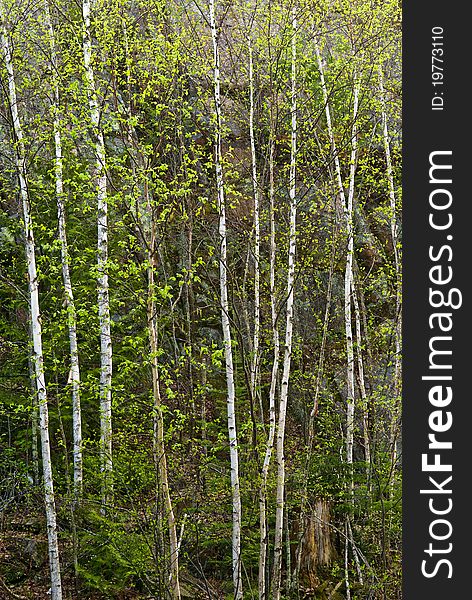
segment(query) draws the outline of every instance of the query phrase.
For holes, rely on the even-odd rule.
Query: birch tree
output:
[[[260,215],[259,186],[257,168],[254,125],[254,73],[252,40],[251,39],[252,32],[250,31],[248,41],[249,67],[249,98],[250,102],[249,125],[253,190],[254,206],[254,323],[252,351],[253,353],[251,364],[251,392],[254,404],[256,397],[259,358],[260,316]],[[263,423],[263,409],[261,403],[260,407],[261,419]]]
[[[53,98],[51,108],[53,119],[54,148],[55,152],[55,185],[58,221],[58,230],[61,249],[61,262],[69,338],[70,358],[70,380],[72,391],[73,445],[73,475],[75,500],[79,499],[82,493],[83,471],[82,448],[82,423],[80,399],[80,374],[77,335],[77,317],[70,273],[70,255],[67,239],[64,194],[62,140],[61,127],[59,114],[60,100],[56,43],[48,0],[44,1],[45,20],[50,46],[50,59],[52,75]]]
[[[290,215],[289,216],[289,238],[287,284],[286,318],[283,369],[281,384],[277,433],[277,480],[276,503],[276,517],[274,539],[274,560],[272,578],[272,595],[274,600],[279,600],[281,596],[281,584],[285,493],[285,465],[284,444],[292,348],[294,299],[296,241],[296,220],[297,210],[296,187],[297,132],[297,22],[295,9],[293,8],[291,22],[292,33],[291,52],[291,147],[289,177]]]
[[[354,489],[353,470],[353,457],[355,414],[355,369],[354,346],[352,324],[352,305],[354,246],[353,207],[354,198],[356,165],[357,161],[359,92],[360,82],[354,64],[353,71],[353,101],[350,137],[351,147],[349,166],[348,191],[346,196],[342,179],[341,166],[332,124],[330,102],[324,75],[324,68],[318,42],[315,38],[315,47],[324,101],[328,133],[335,169],[338,197],[341,205],[339,213],[342,209],[347,240],[346,258],[344,276],[344,317],[346,348],[346,442],[346,463],[348,467],[348,491],[352,502]],[[357,566],[358,558],[352,536],[352,529],[348,516],[345,522],[345,574],[346,598],[351,599],[348,564],[348,547],[351,542]],[[358,569],[360,580],[362,582],[362,572]]]
[[[100,126],[100,116],[92,60],[91,11],[91,0],[83,0],[82,6],[83,26],[83,51],[85,78],[90,114],[91,132],[94,152],[98,216],[97,221],[98,244],[97,249],[98,282],[98,309],[100,332],[100,456],[102,478],[102,504],[103,508],[112,501],[113,487],[112,440],[112,347],[110,319],[108,269],[108,209],[106,159],[103,131]]]
[[[38,275],[36,265],[36,254],[26,169],[25,140],[20,118],[11,46],[5,24],[5,6],[3,0],[0,3],[0,41],[7,74],[8,86],[8,98],[15,142],[15,159],[23,216],[24,237],[25,251],[27,264],[31,327],[31,335],[33,342],[33,361],[39,417],[40,436],[47,529],[48,549],[52,600],[62,600],[62,585],[57,530],[53,478],[50,449],[48,404],[44,368],[40,312]]]
[[[266,584],[267,580],[268,533],[267,510],[267,482],[274,444],[276,425],[276,397],[279,368],[280,341],[277,321],[278,315],[276,297],[276,248],[275,195],[274,161],[275,149],[275,133],[274,96],[272,76],[269,84],[271,85],[269,111],[269,157],[268,161],[269,177],[270,250],[269,263],[269,277],[271,320],[273,351],[273,358],[269,394],[269,425],[264,458],[261,473],[261,480],[259,496],[260,541],[258,587],[260,600],[266,600],[267,596]]]
[[[362,421],[364,441],[364,451],[366,466],[367,481],[370,481],[371,454],[371,449],[368,418],[368,401],[365,381],[364,364],[362,352],[363,344],[363,340],[361,324],[361,316],[356,285],[353,278],[351,289],[355,316],[356,346],[358,376],[359,388],[361,399],[361,405]]]
[[[35,369],[34,367],[32,347],[33,349],[33,341],[31,328],[32,320],[30,310],[29,321],[29,339],[28,368],[30,384],[32,404],[31,425],[32,456],[33,472],[33,480],[36,485],[39,485],[40,481],[40,466],[38,448],[38,424],[38,408],[37,391]]]
[[[16,498],[34,484],[29,474],[48,463],[41,460],[38,384],[33,336],[28,346],[29,298],[25,292],[23,220],[17,217],[21,171],[31,201],[42,316],[43,377],[48,383],[51,447],[56,499],[68,524],[57,533],[68,552],[61,554],[63,596],[74,596],[74,561],[80,557],[80,587],[86,595],[135,593],[170,600],[186,597],[279,599],[308,595],[397,597],[401,548],[400,511],[396,499],[399,481],[393,471],[399,422],[392,394],[398,397],[401,376],[394,316],[401,309],[397,268],[401,259],[397,150],[401,140],[397,106],[399,37],[386,16],[398,11],[397,1],[380,8],[361,1],[309,5],[279,3],[223,5],[216,0],[200,3],[83,0],[78,6],[42,0],[37,7],[19,0],[3,0],[10,56],[15,72],[24,147],[9,142],[13,132],[2,38],[0,139],[4,142],[0,160],[0,447],[0,495],[8,505],[5,542],[12,564],[22,564],[24,549],[14,542],[20,521],[27,527],[41,517],[34,505],[26,522]],[[97,453],[84,454],[84,490],[90,464],[84,528],[77,520],[72,483],[72,448],[75,467],[79,438],[61,404],[65,400],[77,416],[81,401],[85,437],[97,439]],[[31,579],[15,580],[7,574],[1,591],[27,597]],[[113,382],[113,462],[105,416]],[[49,573],[38,574],[33,584],[37,594],[47,596]],[[72,369],[74,347],[71,332],[80,351],[80,368]],[[35,399],[38,429],[31,430],[31,398]],[[37,437],[38,456],[27,453],[32,435]],[[103,292],[108,267],[111,307]],[[112,324],[113,353],[104,353]],[[87,505],[103,508],[96,519]]]
[[[346,340],[347,372],[347,409],[346,432],[346,458],[348,466],[352,469],[353,457],[354,427],[355,394],[354,383],[354,353],[352,323],[352,301],[351,294],[353,282],[354,237],[353,220],[353,207],[355,178],[357,155],[357,126],[359,95],[359,84],[354,72],[353,93],[353,102],[349,180],[347,203],[345,207],[345,214],[347,229],[347,254],[345,270],[344,297],[344,309]]]
[[[395,271],[396,292],[395,299],[395,339],[394,372],[393,391],[395,402],[395,413],[396,411],[401,389],[401,348],[402,328],[401,307],[402,303],[401,292],[401,283],[402,279],[401,266],[401,261],[399,253],[399,247],[397,217],[397,203],[390,147],[390,141],[384,84],[384,77],[382,67],[379,67],[379,86],[381,106],[382,132],[382,137],[385,155],[390,209],[391,213],[390,218],[390,227],[393,250]],[[397,449],[398,435],[398,416],[394,413],[391,428],[391,438],[390,442],[392,450],[392,460],[394,469],[398,453]],[[391,471],[395,474],[395,470]]]
[[[209,9],[210,25],[213,50],[213,79],[215,126],[215,141],[214,146],[218,212],[219,216],[219,232],[220,248],[219,265],[221,318],[224,342],[225,362],[227,390],[227,417],[230,452],[232,503],[232,560],[234,600],[239,600],[243,598],[241,566],[241,522],[242,514],[239,477],[239,460],[235,406],[235,391],[233,358],[228,295],[227,230],[225,195],[222,162],[222,127],[219,52],[215,2],[210,0]]]
[[[347,239],[347,249],[344,280],[344,313],[346,348],[347,413],[346,422],[346,460],[348,465],[352,465],[353,453],[355,392],[354,387],[354,354],[351,309],[351,290],[353,275],[353,253],[354,249],[353,226],[353,215],[354,179],[356,167],[357,151],[357,119],[359,96],[359,85],[354,76],[353,95],[353,105],[351,139],[351,146],[348,193],[346,198],[342,177],[340,161],[332,124],[330,102],[324,74],[324,68],[318,41],[315,36],[315,51],[317,59],[324,102],[328,134],[335,170],[337,191],[345,223]]]

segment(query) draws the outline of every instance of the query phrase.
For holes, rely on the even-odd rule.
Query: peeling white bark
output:
[[[327,123],[327,127],[335,169],[337,189],[341,206],[341,210],[345,213],[346,209],[346,198],[342,178],[340,162],[335,140],[332,125],[330,105],[328,92],[324,75],[324,67],[316,35],[314,36],[314,44],[318,65],[325,109],[325,114]],[[336,209],[338,209],[338,205],[336,203]]]
[[[283,368],[281,385],[276,449],[277,461],[276,520],[274,538],[274,560],[272,578],[272,595],[274,600],[281,600],[281,584],[285,489],[285,461],[284,448],[285,430],[292,348],[294,300],[296,239],[296,216],[297,212],[296,189],[297,128],[297,48],[296,43],[297,21],[294,8],[292,14],[291,99],[291,149],[289,183],[290,209],[289,223],[289,242],[287,284],[286,323]]]
[[[402,282],[401,261],[399,253],[399,247],[398,232],[396,210],[396,196],[391,156],[385,95],[382,70],[380,67],[379,74],[379,84],[382,112],[382,122],[383,140],[387,170],[387,177],[389,193],[389,199],[391,214],[390,219],[391,233],[394,255],[396,282],[396,312],[395,335],[394,378],[394,403],[390,436],[390,440],[392,451],[393,476],[395,473],[395,469],[398,453],[397,445],[398,443],[398,433],[399,406],[401,390],[401,357],[402,335],[402,317],[401,313],[402,299],[401,294]]]
[[[361,398],[361,410],[363,427],[364,449],[368,485],[370,485],[370,473],[371,453],[368,418],[368,402],[365,381],[364,364],[362,352],[362,346],[363,342],[362,335],[360,310],[355,283],[353,280],[351,289],[354,306],[356,335],[356,349],[359,387]]]
[[[350,467],[353,462],[354,425],[355,401],[354,376],[354,355],[351,308],[352,301],[351,294],[353,283],[354,232],[353,227],[353,209],[354,189],[357,155],[357,126],[359,95],[359,85],[354,74],[353,95],[353,105],[351,139],[351,149],[348,193],[346,211],[346,218],[348,242],[345,275],[345,289],[344,302],[346,341],[347,369],[347,410],[346,433],[346,457],[347,463]]]
[[[275,197],[274,174],[275,132],[272,103],[271,102],[269,153],[269,193],[270,215],[270,293],[272,332],[274,351],[269,397],[269,428],[265,454],[261,474],[261,484],[259,492],[260,530],[260,546],[258,582],[259,600],[266,600],[267,596],[266,586],[267,570],[268,536],[267,513],[267,480],[274,444],[276,425],[276,409],[275,404],[277,383],[279,370],[279,361],[280,345],[277,321],[277,315],[275,281],[276,234],[275,225]]]
[[[30,324],[30,347],[28,351],[28,365],[30,381],[32,408],[31,420],[32,436],[32,455],[33,477],[34,484],[39,486],[40,479],[39,472],[40,468],[38,448],[38,435],[39,431],[38,412],[37,390],[36,385],[36,378],[33,360],[33,355],[32,346],[33,342],[31,332],[31,326]],[[31,324],[31,314],[29,314],[29,320]]]
[[[82,6],[84,27],[83,32],[83,45],[84,67],[91,122],[96,169],[97,211],[98,209],[97,226],[98,241],[97,252],[98,280],[98,309],[100,332],[100,393],[100,456],[102,479],[102,502],[103,508],[112,502],[113,490],[112,437],[112,348],[110,320],[108,270],[107,264],[108,258],[108,209],[107,184],[104,137],[100,125],[100,117],[92,61],[92,43],[90,30],[91,0],[83,0]]]
[[[224,342],[227,389],[227,416],[230,453],[232,501],[232,557],[234,600],[242,600],[243,596],[241,568],[241,515],[242,515],[239,478],[239,466],[235,406],[235,390],[233,360],[227,282],[227,245],[226,214],[222,159],[221,134],[222,129],[221,110],[220,77],[218,38],[216,18],[215,0],[210,0],[209,9],[210,25],[213,48],[213,78],[216,125],[215,132],[215,164],[217,191],[217,198],[219,218],[220,256],[220,299],[222,326]]]
[[[83,474],[82,445],[82,433],[80,395],[80,374],[77,338],[77,322],[76,311],[70,275],[70,257],[67,240],[63,183],[63,167],[62,144],[59,115],[59,84],[57,78],[57,57],[54,32],[50,12],[48,0],[44,0],[44,6],[51,53],[50,57],[52,70],[53,92],[53,101],[51,107],[53,115],[53,122],[55,153],[55,182],[59,238],[61,245],[61,263],[67,315],[70,355],[70,380],[72,392],[73,442],[73,470],[74,492],[76,502],[82,494]]]
[[[343,186],[340,162],[332,126],[330,104],[324,74],[324,69],[318,43],[315,36],[315,49],[319,70],[324,102],[328,133],[333,157],[339,198],[344,215],[347,237],[347,253],[345,270],[344,293],[344,318],[345,322],[347,367],[346,371],[347,395],[346,440],[346,460],[349,466],[353,464],[354,410],[355,395],[354,384],[354,357],[351,306],[351,290],[353,275],[353,253],[354,249],[353,228],[353,214],[354,178],[356,170],[357,150],[357,124],[359,97],[359,82],[354,74],[351,140],[351,149],[348,192],[347,199]]]
[[[257,168],[255,143],[254,122],[254,86],[253,63],[253,53],[251,41],[249,37],[248,47],[249,57],[249,86],[250,104],[249,125],[253,187],[254,209],[254,233],[255,237],[254,242],[254,324],[252,356],[250,377],[251,375],[251,393],[255,404],[257,392],[257,382],[259,363],[260,318],[260,207],[259,190]],[[262,402],[260,404],[260,415],[262,422],[264,422]]]
[[[35,255],[35,246],[30,209],[26,173],[24,136],[19,115],[11,47],[5,27],[5,13],[4,4],[0,0],[0,44],[2,48],[8,79],[8,96],[16,145],[15,157],[23,212],[25,249],[28,271],[28,282],[31,320],[31,332],[33,343],[33,360],[39,415],[40,432],[47,530],[49,563],[51,583],[51,600],[62,600],[62,591],[54,493],[53,479],[50,450],[50,444],[48,424],[48,409],[46,387],[43,364],[42,336],[40,314],[38,282]]]

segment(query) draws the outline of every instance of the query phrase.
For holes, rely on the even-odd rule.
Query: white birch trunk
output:
[[[224,341],[227,388],[227,415],[230,452],[232,503],[232,559],[234,600],[241,600],[243,596],[241,569],[241,505],[239,475],[239,462],[237,440],[235,405],[235,391],[233,362],[227,282],[227,248],[226,213],[222,161],[221,134],[222,128],[218,36],[214,0],[210,0],[209,8],[210,24],[213,48],[213,72],[214,94],[216,124],[215,139],[215,163],[219,220],[220,254],[220,295],[222,326]]]
[[[5,26],[5,13],[4,4],[0,0],[0,40],[6,67],[8,82],[8,94],[14,134],[16,139],[16,166],[18,174],[23,213],[24,227],[25,250],[28,270],[28,282],[31,318],[31,332],[33,343],[33,359],[39,415],[40,432],[47,530],[49,563],[51,583],[51,600],[62,600],[62,590],[56,520],[56,515],[48,422],[48,409],[46,387],[43,364],[42,336],[40,315],[38,283],[35,256],[35,247],[30,210],[26,173],[24,137],[19,115],[11,48]]]
[[[362,570],[359,556],[359,552],[356,543],[355,545],[351,524],[350,519],[351,518],[347,517],[347,530],[349,534],[349,540],[351,544],[352,549],[358,577],[359,583],[361,586],[364,584]]]
[[[332,126],[331,114],[329,98],[324,75],[324,67],[317,39],[315,34],[314,41],[315,51],[320,75],[320,79],[322,90],[327,124],[328,136],[330,141],[331,149],[335,167],[337,190],[342,211],[345,213],[346,209],[346,200],[342,178],[340,162]],[[336,211],[338,207],[336,203]]]
[[[286,323],[283,371],[281,385],[278,426],[277,431],[277,480],[276,503],[276,517],[274,541],[274,559],[272,579],[272,595],[274,600],[281,600],[281,582],[284,514],[285,480],[285,464],[284,447],[285,429],[292,348],[294,296],[295,268],[296,240],[296,215],[297,211],[296,192],[297,125],[297,105],[296,64],[297,56],[296,43],[297,21],[294,9],[292,19],[292,44],[291,95],[291,146],[289,192],[290,200],[290,215],[287,287]]]
[[[80,374],[77,335],[77,318],[69,268],[70,258],[66,233],[65,209],[63,183],[63,167],[62,144],[59,115],[59,85],[57,79],[57,58],[54,31],[51,18],[48,0],[45,0],[44,6],[50,45],[53,88],[53,101],[52,105],[55,152],[55,181],[59,238],[61,245],[61,264],[67,314],[70,354],[70,381],[72,389],[73,444],[73,476],[75,501],[79,499],[82,493],[83,472],[82,449],[82,433],[80,395]]]
[[[392,461],[393,465],[392,473],[395,474],[395,465],[398,453],[397,449],[398,437],[398,407],[400,399],[401,387],[401,360],[402,328],[401,307],[402,303],[401,292],[402,280],[401,263],[398,246],[398,235],[396,213],[396,197],[391,156],[390,145],[383,79],[383,73],[380,67],[379,74],[379,83],[382,111],[383,142],[386,160],[389,195],[391,215],[390,219],[392,243],[393,247],[396,279],[396,313],[395,336],[394,379],[394,402],[391,432]]]
[[[368,422],[368,405],[365,381],[364,366],[362,352],[362,341],[361,318],[360,310],[355,283],[352,281],[352,293],[355,315],[356,339],[357,361],[359,387],[361,398],[361,412],[362,416],[366,470],[368,485],[370,485],[370,471],[371,455],[370,440]]]
[[[109,291],[107,262],[108,258],[108,208],[104,137],[100,125],[100,117],[92,63],[92,43],[90,30],[91,0],[83,0],[82,8],[84,25],[83,34],[83,44],[84,66],[89,106],[96,166],[97,208],[98,212],[97,225],[98,240],[97,253],[98,277],[98,309],[100,332],[100,426],[100,457],[102,477],[102,502],[103,508],[112,501],[113,490],[112,439],[112,348],[110,324]]]
[[[34,485],[39,485],[40,480],[39,473],[40,464],[39,464],[38,441],[38,406],[37,393],[36,378],[33,360],[31,325],[30,328],[30,348],[28,351],[28,365],[30,382],[32,405],[31,425],[32,429],[32,454],[33,476]],[[29,316],[30,324],[32,321],[30,313]]]
[[[252,171],[254,206],[254,232],[255,236],[254,245],[254,326],[251,368],[251,393],[255,405],[259,362],[260,317],[260,205],[255,143],[254,122],[254,86],[253,63],[253,54],[251,40],[249,39],[248,47],[249,55],[249,82],[250,104],[249,126],[251,154]],[[262,400],[260,403],[260,417],[263,424],[264,421]]]
[[[347,372],[347,407],[346,430],[346,458],[348,465],[352,465],[353,459],[354,415],[354,361],[353,340],[351,316],[351,290],[353,266],[353,252],[354,248],[353,231],[353,213],[354,179],[356,169],[357,151],[357,119],[359,96],[359,84],[354,76],[354,82],[353,117],[351,135],[351,149],[348,197],[344,191],[340,163],[335,141],[332,125],[329,99],[324,74],[324,69],[318,43],[315,36],[315,50],[317,57],[326,115],[328,133],[334,162],[339,198],[343,209],[347,234],[347,254],[345,270],[344,293],[344,314],[346,338]]]
[[[351,600],[351,594],[349,576],[349,547],[348,526],[348,522],[346,519],[345,526],[345,536],[344,559],[344,568],[345,578],[346,596],[346,600]]]
[[[275,206],[274,165],[275,141],[275,135],[273,117],[273,107],[271,102],[269,154],[269,192],[270,214],[270,295],[272,330],[274,354],[269,395],[269,428],[265,454],[261,474],[261,484],[259,493],[260,525],[260,548],[258,581],[259,599],[266,600],[267,596],[266,586],[267,568],[268,535],[267,522],[267,480],[274,444],[276,425],[276,410],[275,403],[277,382],[278,378],[280,345],[277,323],[277,313],[275,289],[275,263],[276,251]]]
[[[355,416],[355,389],[354,384],[355,376],[354,367],[355,369],[352,323],[352,301],[351,294],[354,286],[353,275],[354,245],[353,212],[354,190],[357,156],[357,126],[360,84],[354,69],[353,94],[353,103],[351,137],[351,146],[348,193],[346,198],[342,181],[341,169],[332,126],[329,100],[324,75],[324,70],[318,44],[315,39],[315,49],[319,68],[327,122],[328,133],[334,160],[339,199],[343,208],[347,239],[347,251],[344,282],[344,312],[346,343],[346,374],[347,396],[346,433],[346,460],[349,470],[349,490],[352,502],[354,488],[353,471],[354,420]],[[357,558],[351,531],[351,537],[348,536],[350,529],[349,516],[345,522],[345,572],[346,598],[350,600],[351,596],[349,579],[348,546],[350,541],[353,548],[357,565]]]
[[[346,342],[347,368],[347,411],[346,434],[346,458],[348,466],[352,469],[353,457],[355,395],[354,382],[354,355],[351,306],[352,302],[351,291],[353,284],[353,266],[354,244],[353,217],[354,182],[357,157],[357,125],[359,94],[358,83],[354,74],[352,127],[351,136],[351,149],[348,193],[346,211],[347,237],[348,235],[347,256],[345,274],[344,314],[345,318]]]
[[[291,547],[290,532],[288,511],[286,508],[284,511],[285,532],[286,552],[286,575],[285,584],[288,595],[292,589],[291,554]]]

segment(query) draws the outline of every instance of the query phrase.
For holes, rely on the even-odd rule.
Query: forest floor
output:
[[[13,511],[0,511],[0,600],[50,600],[49,570],[44,515],[40,509],[36,511],[17,508]],[[142,600],[156,597],[129,588],[106,594],[99,591],[82,587],[73,572],[72,560],[66,560],[61,572],[63,593],[63,600],[110,600]],[[211,590],[208,594],[202,592],[202,583],[182,570],[181,575],[182,597],[187,599],[212,598],[212,600],[223,600],[225,596],[218,582],[207,582]],[[61,556],[72,557],[72,543],[63,537],[60,542]]]
[[[19,512],[15,510],[14,514],[4,511],[0,512],[0,600],[46,600],[50,598],[49,572],[44,517],[40,512],[36,513],[30,510]],[[103,599],[103,595],[98,592],[88,591],[84,593],[77,589],[72,571],[66,568],[62,571],[63,594],[64,600],[73,600],[80,598],[91,600]],[[136,600],[142,597],[134,590],[124,590],[115,596],[117,600]]]

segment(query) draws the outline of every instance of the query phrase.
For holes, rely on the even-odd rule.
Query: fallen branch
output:
[[[5,591],[8,595],[10,597],[14,599],[15,600],[28,600],[25,596],[19,595],[12,591],[7,585],[1,577],[0,578],[0,588]]]

